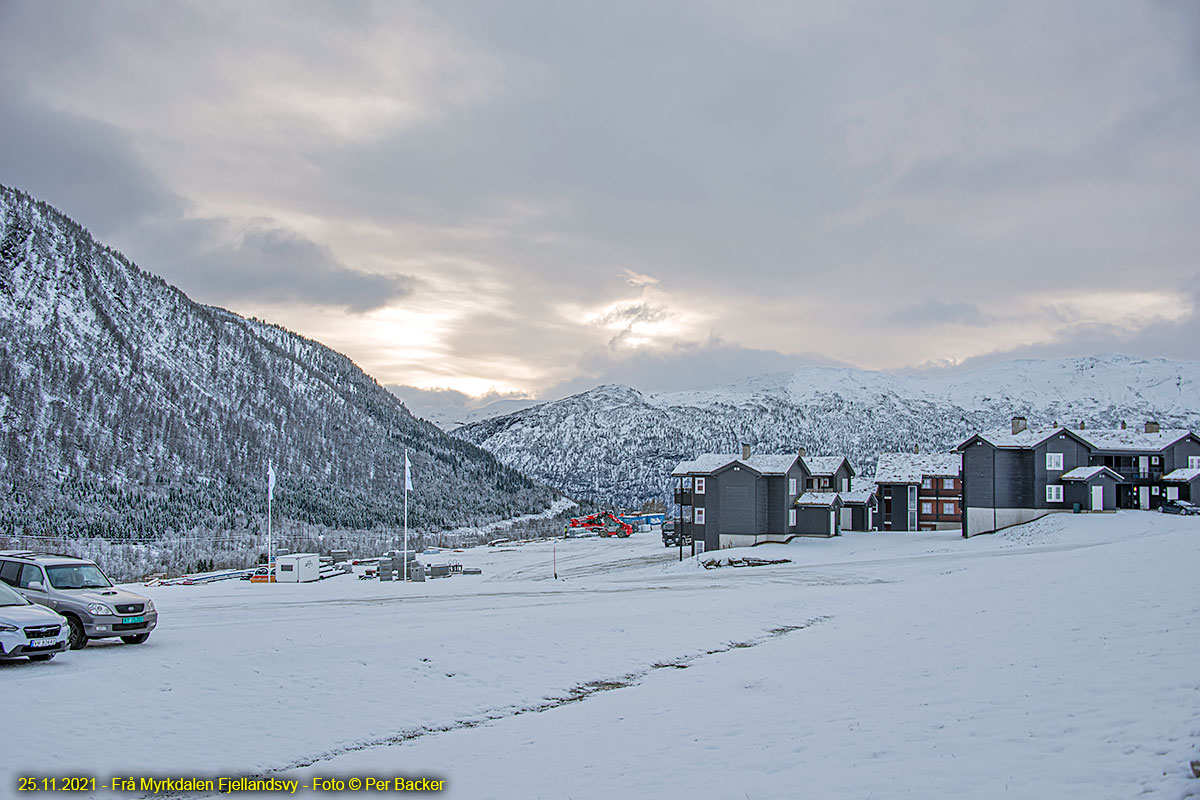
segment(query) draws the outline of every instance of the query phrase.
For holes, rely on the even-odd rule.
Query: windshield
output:
[[[47,578],[55,589],[73,589],[106,588],[113,586],[98,567],[92,564],[74,564],[70,565],[46,566]]]
[[[30,603],[24,597],[12,589],[6,584],[0,582],[0,606],[22,606]]]

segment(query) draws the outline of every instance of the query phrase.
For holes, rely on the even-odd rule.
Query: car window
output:
[[[29,601],[6,584],[0,582],[0,606],[19,606],[28,605]]]
[[[95,564],[83,564],[55,565],[47,567],[47,572],[51,585],[59,589],[106,588],[112,585]]]
[[[35,582],[44,583],[41,571],[38,566],[30,564],[26,564],[22,566],[17,588],[28,588],[31,583]]]
[[[11,586],[16,585],[21,566],[20,562],[4,560],[6,561],[0,561],[0,581]]]

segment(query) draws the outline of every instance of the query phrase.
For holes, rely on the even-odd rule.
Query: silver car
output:
[[[0,659],[25,657],[35,661],[47,661],[68,648],[69,629],[67,620],[51,610],[32,603],[7,585],[0,582]]]
[[[145,641],[157,624],[157,614],[152,599],[115,587],[94,562],[72,556],[23,552],[0,552],[0,580],[14,588],[31,601],[51,609],[66,618],[69,627],[70,649],[81,649],[91,639],[120,637],[126,644],[139,644]]]

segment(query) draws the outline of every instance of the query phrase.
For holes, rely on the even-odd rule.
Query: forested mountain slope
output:
[[[276,516],[343,531],[401,524],[404,451],[409,447],[416,490],[410,496],[410,526],[431,531],[541,511],[555,494],[473,445],[412,417],[398,400],[343,355],[282,328],[196,302],[97,241],[80,224],[18,190],[0,189],[0,533],[150,537],[186,530],[258,530],[266,511],[266,462],[273,460],[278,478],[274,507]]]

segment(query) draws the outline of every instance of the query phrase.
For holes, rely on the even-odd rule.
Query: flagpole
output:
[[[268,473],[269,476],[268,481],[269,485],[268,490],[268,529],[267,570],[268,577],[267,582],[271,582],[273,575],[271,563],[272,540],[271,525],[272,504],[273,490],[273,470],[271,462],[269,460]]]
[[[405,480],[404,503],[404,554],[403,558],[404,580],[408,582],[409,576],[408,549],[408,489],[410,482],[408,452],[407,447],[405,450]]]

